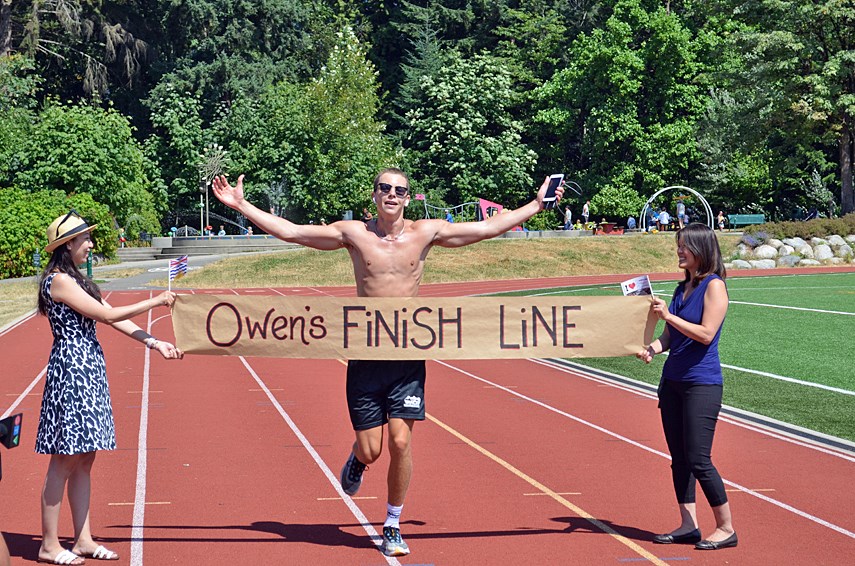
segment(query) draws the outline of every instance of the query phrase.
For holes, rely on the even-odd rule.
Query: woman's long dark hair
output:
[[[38,303],[38,310],[40,314],[47,315],[48,305],[47,301],[42,292],[42,285],[45,279],[53,272],[58,272],[66,274],[75,280],[86,292],[100,303],[102,299],[101,293],[99,287],[90,279],[81,273],[77,266],[74,264],[73,259],[68,247],[64,243],[54,250],[48,263],[41,275],[39,280]]]
[[[704,224],[698,223],[691,223],[676,232],[676,240],[679,246],[681,238],[684,245],[695,257],[698,261],[697,271],[693,274],[684,269],[685,274],[684,283],[691,282],[695,288],[705,277],[714,274],[726,280],[726,271],[717,239],[714,231]]]

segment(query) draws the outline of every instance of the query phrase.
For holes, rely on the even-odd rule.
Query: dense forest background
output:
[[[132,237],[141,231],[160,233],[172,226],[198,226],[206,182],[218,171],[245,175],[251,201],[300,222],[337,219],[368,206],[372,178],[381,167],[399,165],[411,175],[413,189],[436,207],[454,206],[480,197],[512,207],[527,201],[546,174],[563,171],[581,194],[567,193],[571,209],[590,199],[593,216],[615,218],[637,215],[649,196],[665,186],[686,185],[702,193],[716,211],[765,213],[770,220],[797,219],[812,210],[830,216],[855,211],[853,188],[853,118],[855,114],[855,0],[605,0],[0,0],[0,215],[22,226],[19,233],[0,235],[3,252],[25,256],[42,244],[44,223],[72,203],[111,231],[122,225]],[[243,222],[213,199],[209,206],[214,218]],[[558,224],[554,211],[534,223]]]

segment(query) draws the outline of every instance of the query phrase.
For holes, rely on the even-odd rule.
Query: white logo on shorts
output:
[[[403,407],[408,408],[419,408],[421,403],[421,398],[416,396],[407,396],[404,401]]]

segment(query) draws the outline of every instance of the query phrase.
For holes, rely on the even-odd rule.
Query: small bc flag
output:
[[[175,280],[186,274],[188,269],[188,256],[186,255],[170,260],[169,273],[169,281]]]
[[[624,296],[652,295],[652,290],[648,275],[644,275],[622,282],[621,286]]]

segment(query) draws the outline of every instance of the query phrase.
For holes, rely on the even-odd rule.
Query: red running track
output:
[[[725,418],[719,424],[714,458],[728,486],[741,546],[716,552],[695,551],[691,546],[653,545],[652,535],[672,529],[678,520],[670,484],[669,464],[654,399],[648,394],[537,360],[428,362],[427,421],[416,424],[414,438],[415,471],[402,518],[402,531],[414,553],[399,560],[385,558],[371,540],[384,521],[387,456],[369,469],[357,498],[342,497],[336,478],[353,440],[344,399],[344,364],[338,361],[189,356],[179,363],[151,357],[147,370],[147,349],[103,327],[99,334],[106,352],[120,450],[100,453],[93,472],[92,527],[97,537],[130,564],[443,564],[619,564],[631,562],[714,564],[848,564],[855,555],[855,490],[855,454],[819,447]],[[48,458],[32,453],[51,333],[44,317],[33,317],[0,335],[4,364],[0,393],[0,412],[24,412],[23,446],[3,453],[4,479],[0,485],[0,521],[15,565],[35,561],[40,537],[39,496]],[[459,295],[517,289],[617,282],[626,276],[423,286],[423,295]],[[245,294],[352,295],[353,288],[242,290]],[[172,330],[164,308],[152,313],[154,335],[170,339]],[[708,506],[699,501],[700,526],[706,534],[714,527]],[[142,299],[141,293],[113,293],[109,299],[116,305]],[[71,535],[70,514],[63,508],[62,533]]]

